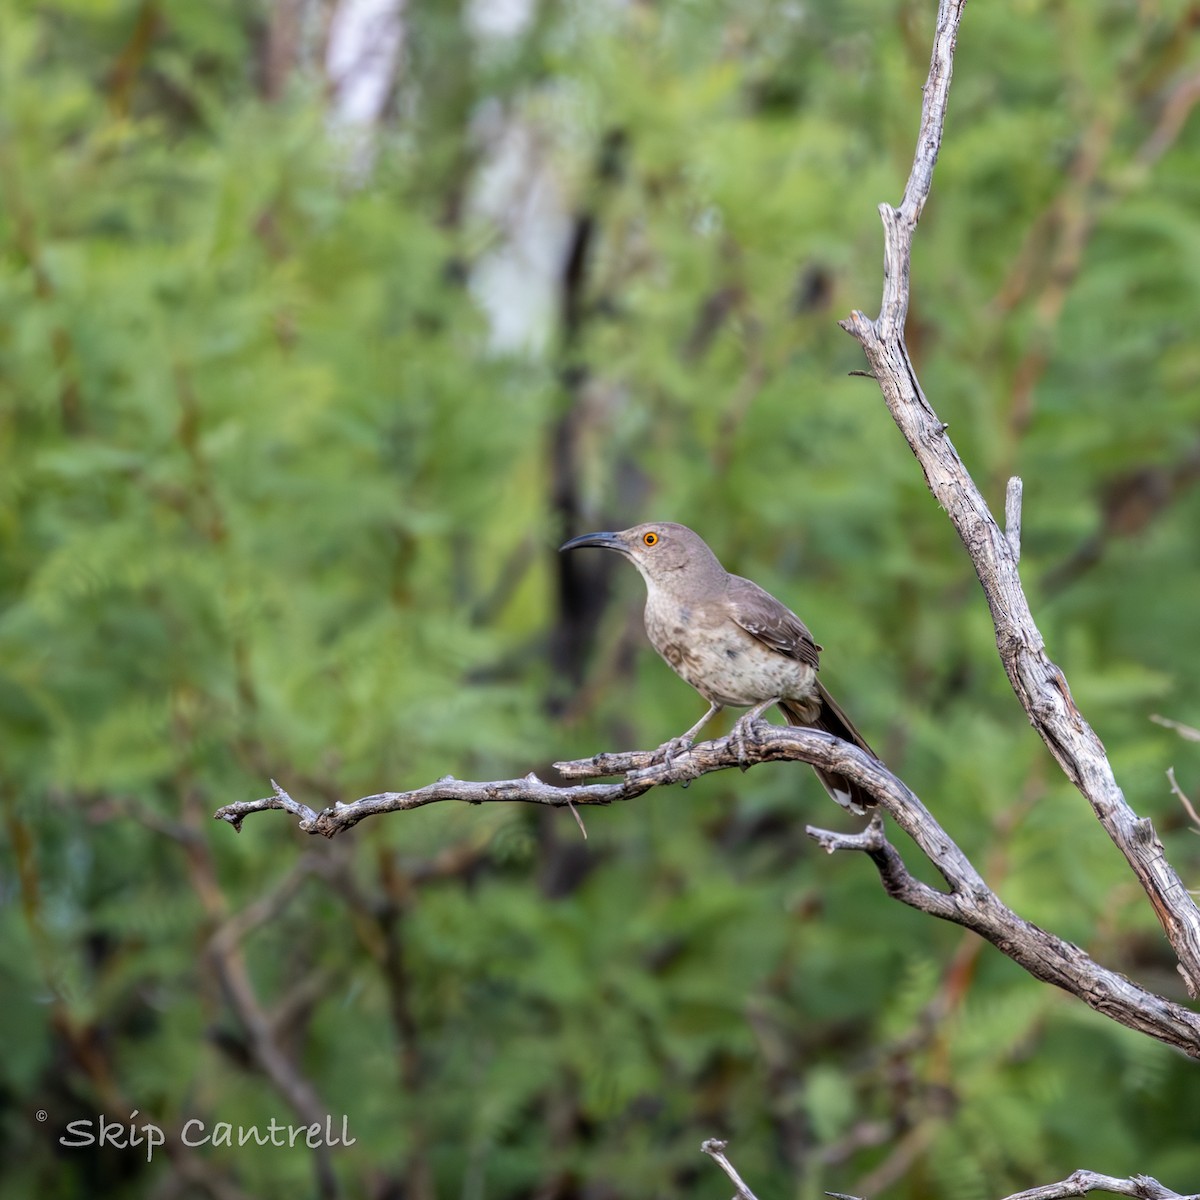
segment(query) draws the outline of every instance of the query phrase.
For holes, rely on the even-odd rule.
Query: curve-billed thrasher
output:
[[[751,707],[733,727],[739,735],[770,706],[777,703],[790,725],[815,727],[854,744],[875,757],[865,740],[817,679],[820,648],[802,621],[782,603],[752,581],[728,573],[705,542],[693,530],[674,522],[639,524],[624,531],[590,533],[568,540],[560,550],[597,546],[624,554],[638,568],[646,583],[645,627],[650,641],[667,663],[709,702],[709,710],[694,727],[662,748],[668,756],[691,746],[698,731],[724,706]],[[863,789],[843,776],[815,767],[823,786],[838,803],[859,814],[875,802]]]

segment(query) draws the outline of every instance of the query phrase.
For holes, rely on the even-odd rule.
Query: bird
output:
[[[877,757],[853,723],[817,678],[821,648],[801,619],[779,600],[751,580],[729,573],[700,535],[683,524],[653,521],[615,532],[594,532],[573,537],[560,547],[560,551],[591,547],[614,551],[629,559],[642,575],[647,591],[644,619],[649,642],[670,667],[709,703],[708,711],[689,730],[659,747],[667,759],[691,747],[699,731],[724,707],[749,708],[732,729],[738,738],[773,705],[778,705],[789,725],[821,729]],[[860,816],[876,803],[867,791],[843,775],[814,765],[815,772],[831,798]]]

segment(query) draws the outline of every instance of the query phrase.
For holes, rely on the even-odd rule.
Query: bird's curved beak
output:
[[[595,532],[578,536],[569,540],[559,547],[559,552],[584,547],[594,547],[608,549],[628,554],[628,549],[624,541],[617,533],[609,532]]]

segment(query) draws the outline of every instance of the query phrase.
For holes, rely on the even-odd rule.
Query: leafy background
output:
[[[317,845],[277,813],[250,819],[240,837],[210,819],[219,804],[263,794],[272,775],[311,804],[455,776],[500,779],[596,749],[655,745],[696,719],[698,700],[642,644],[637,577],[597,555],[555,556],[565,535],[664,516],[698,527],[726,561],[793,604],[825,644],[824,679],[1015,908],[1176,1000],[1183,990],[1146,902],[1008,694],[971,569],[835,319],[878,302],[881,238],[875,204],[897,199],[911,153],[935,7],[930,0],[756,0],[536,5],[515,33],[480,33],[478,5],[409,0],[402,66],[364,171],[331,124],[319,50],[327,8],[224,0],[7,0],[0,49],[0,1003],[0,1188],[5,1196],[619,1197],[724,1194],[698,1142],[721,1135],[759,1196],[991,1197],[1087,1168],[1200,1188],[1196,1066],[1033,981],[978,940],[886,901],[867,862],[821,857],[802,826],[838,821],[807,770],[772,765],[588,813],[586,844],[567,814],[443,805],[371,822]],[[1197,724],[1196,635],[1200,459],[1198,12],[1183,0],[1027,0],[967,10],[939,175],[917,239],[909,341],[925,388],[993,505],[1014,470],[1025,478],[1024,576],[1045,635],[1138,811],[1153,818],[1184,878],[1200,875],[1200,848],[1165,784],[1169,764],[1195,794],[1198,756],[1150,714]],[[515,193],[494,183],[499,143],[516,131],[560,212],[537,243],[554,258],[547,291],[485,284],[515,238]],[[183,1122],[305,1123],[313,1113],[345,1114],[355,1145],[330,1151],[180,1146]],[[133,1113],[168,1130],[172,1153],[59,1146],[67,1122]],[[271,47],[301,9],[309,38],[280,69]],[[525,340],[496,337],[506,313]]]

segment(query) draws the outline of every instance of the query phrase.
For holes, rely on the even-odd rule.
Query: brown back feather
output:
[[[773,596],[758,585],[744,578],[730,575],[727,593],[733,620],[758,640],[771,649],[815,668],[819,667],[819,647],[800,618]]]

